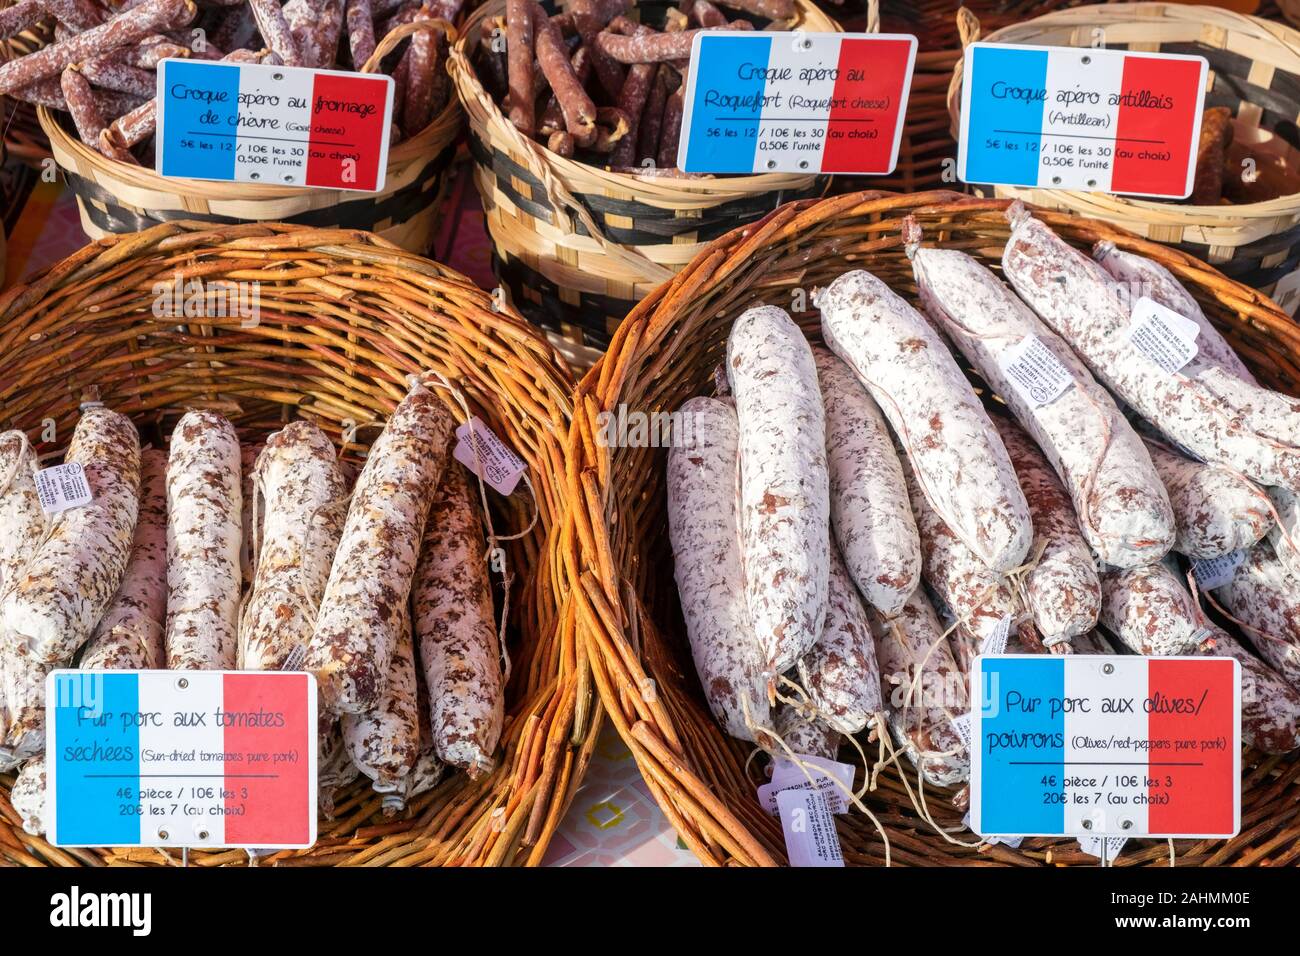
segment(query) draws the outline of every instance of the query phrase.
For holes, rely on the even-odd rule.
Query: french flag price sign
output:
[[[1167,198],[1185,198],[1192,192],[1208,68],[1205,57],[1098,49],[974,43],[966,49],[964,64],[957,176],[964,182],[1114,193]]]
[[[47,679],[47,833],[57,846],[113,846],[297,848],[312,846],[316,839],[317,721],[315,678],[299,672],[147,671],[53,671]]]
[[[166,177],[375,192],[383,188],[386,174],[394,87],[391,77],[329,70],[177,59],[161,60],[157,72],[157,172]]]
[[[914,35],[855,35],[783,32],[700,31],[694,39],[684,103],[684,115],[677,164],[686,173],[800,173],[889,174],[895,169],[916,52]]]
[[[1136,656],[1005,656],[979,656],[972,671],[971,828],[983,836],[1168,837],[1230,838],[1240,827],[1240,670],[1232,658],[1151,658]]]

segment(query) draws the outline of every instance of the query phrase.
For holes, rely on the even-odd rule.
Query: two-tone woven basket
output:
[[[574,585],[580,637],[585,642],[602,699],[660,805],[689,847],[708,865],[784,863],[781,827],[756,801],[757,770],[746,763],[750,748],[726,736],[710,715],[695,674],[680,612],[666,527],[664,479],[666,450],[607,446],[601,413],[672,413],[691,397],[711,393],[732,322],[748,307],[764,303],[790,308],[849,269],[867,269],[909,296],[916,288],[899,233],[905,216],[916,215],[929,242],[964,250],[996,269],[1010,230],[1003,214],[1008,203],[937,191],[913,195],[870,192],[786,205],[760,223],[733,231],[706,248],[680,275],[645,299],[624,321],[604,357],[578,384],[570,452],[571,531],[582,546]],[[1265,297],[1179,251],[1141,239],[1107,224],[1061,213],[1040,212],[1061,236],[1084,248],[1103,238],[1152,258],[1174,271],[1267,384],[1300,395],[1300,331]],[[1300,753],[1279,757],[1245,753],[1241,835],[1230,841],[1179,841],[1174,848],[1179,865],[1218,863],[1280,865],[1300,859]],[[1004,846],[968,847],[949,842],[917,813],[896,767],[885,771],[866,801],[887,831],[894,864],[1095,863],[1073,840],[1028,839],[1017,851]],[[836,816],[846,863],[875,865],[885,860],[884,842],[863,814]],[[977,843],[951,802],[952,793],[925,787],[923,800],[934,822],[963,843]],[[1133,841],[1116,863],[1168,865],[1171,847],[1165,842]],[[795,316],[815,342],[819,325],[815,311]],[[914,767],[902,760],[913,795],[919,793]],[[874,761],[875,745],[863,745]]]
[[[1202,55],[1210,65],[1205,107],[1228,107],[1236,120],[1239,140],[1272,133],[1267,148],[1279,152],[1293,168],[1300,160],[1300,32],[1285,25],[1212,7],[1157,3],[1125,3],[1063,10],[983,36],[989,42],[1085,47],[1101,42],[1106,48]],[[1001,186],[979,192],[1017,198],[1111,222],[1154,241],[1171,244],[1215,266],[1229,276],[1255,288],[1271,291],[1277,282],[1300,268],[1300,193],[1263,202],[1227,205],[1197,205],[1136,199],[1106,194]],[[948,99],[954,132],[959,124],[962,63],[956,64]],[[969,30],[964,40],[979,39],[979,30]]]
[[[504,14],[505,0],[490,0],[467,19],[450,61],[450,70],[467,118],[476,177],[494,249],[494,269],[517,308],[533,321],[576,346],[574,354],[594,356],[590,349],[602,349],[620,320],[638,300],[685,265],[703,245],[737,225],[759,219],[785,201],[824,193],[827,178],[808,174],[769,174],[683,179],[617,173],[558,156],[517,131],[479,81],[473,59],[483,21]],[[838,26],[806,0],[796,0],[796,18],[786,24],[755,20],[760,27],[836,33]],[[631,13],[645,22],[660,27],[674,2],[640,0]]]
[[[376,193],[167,178],[150,168],[114,161],[80,140],[66,115],[38,108],[37,117],[69,187],[76,197],[84,230],[91,238],[146,229],[161,222],[184,220],[224,223],[251,221],[278,221],[313,227],[333,227],[371,231],[411,252],[426,253],[433,245],[461,125],[460,107],[453,96],[426,130],[390,148],[384,188]],[[389,50],[413,31],[438,28],[431,22],[420,22],[391,31],[363,71],[373,71]]]
[[[405,394],[407,374],[430,370],[442,374],[481,419],[525,460],[534,496],[522,488],[509,498],[491,495],[497,534],[524,533],[507,545],[507,569],[512,578],[507,646],[512,662],[498,768],[474,781],[455,773],[390,819],[365,778],[335,796],[333,817],[320,822],[320,839],[311,850],[278,852],[259,861],[265,866],[538,864],[591,755],[600,724],[556,553],[568,496],[563,464],[573,381],[555,351],[516,313],[495,310],[492,298],[460,275],[367,233],[265,224],[222,225],[174,221],[141,233],[99,240],[0,297],[0,428],[21,427],[37,442],[51,420],[59,437],[71,435],[81,401],[94,390],[105,404],[133,417],[145,441],[160,442],[187,407],[215,407],[232,420],[248,442],[299,416],[316,422],[354,459],[379,432],[355,423],[382,422]],[[0,775],[0,865],[87,865],[177,862],[159,850],[62,850],[23,832],[8,799],[13,775]],[[158,306],[156,287],[171,289],[178,277],[187,284],[242,283],[259,310],[256,325],[240,317],[177,318]],[[247,862],[245,851],[194,851],[190,864],[215,867]],[[459,422],[466,417],[455,396],[437,388]]]

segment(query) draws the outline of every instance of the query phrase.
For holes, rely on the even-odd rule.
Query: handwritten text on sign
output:
[[[1191,193],[1208,66],[1204,57],[1083,48],[1042,47],[977,43],[967,48],[964,65],[958,175],[964,182],[997,184],[1183,198]]]
[[[58,671],[47,678],[47,818],[51,842],[67,846],[123,846],[308,847],[316,838],[316,683],[310,675],[290,672],[152,671]]]
[[[1238,832],[1240,817],[1240,665],[1232,658],[1149,658],[1133,656],[1013,656],[977,658],[972,673],[973,707],[971,791],[971,826],[980,834],[1199,837],[1228,837]]]
[[[158,72],[157,170],[162,176],[366,191],[381,191],[385,181],[394,85],[390,77],[335,71],[175,59],[160,62]]]
[[[852,35],[781,32],[741,33],[730,31],[702,31],[694,38],[677,166],[689,173],[745,173],[786,172],[888,174],[895,168],[916,50],[916,37],[899,35]]]

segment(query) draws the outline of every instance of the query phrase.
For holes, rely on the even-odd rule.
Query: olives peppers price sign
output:
[[[1084,48],[975,43],[965,49],[957,174],[963,182],[1181,198],[1192,192],[1208,67],[1205,57]]]
[[[308,847],[316,840],[317,724],[316,681],[302,672],[148,671],[56,670],[47,677],[47,833],[54,845],[67,846],[245,847],[252,848]]]
[[[1240,669],[1232,658],[1196,657],[980,655],[972,669],[971,828],[980,835],[1126,836],[1226,838],[1237,834],[1240,823]]]
[[[694,37],[676,165],[687,173],[826,173],[889,174],[896,164],[918,42],[912,35],[855,35],[794,32],[743,32],[701,31]]]

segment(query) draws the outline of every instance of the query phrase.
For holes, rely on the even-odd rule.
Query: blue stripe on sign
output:
[[[975,183],[1001,183],[1033,186],[1037,184],[1045,103],[1024,92],[1045,90],[1049,53],[1038,50],[1022,50],[976,47],[973,54],[970,120],[967,132],[965,181]]]
[[[985,659],[982,666],[986,684],[983,693],[984,708],[981,723],[981,829],[985,834],[1058,833],[1064,828],[1064,805],[1045,795],[1062,792],[1065,727],[1065,715],[1050,716],[1050,701],[1064,697],[1064,657],[1044,657],[1032,659]],[[1044,786],[1044,778],[1055,778],[1052,785]]]
[[[770,54],[772,38],[754,35],[706,35],[702,36],[694,87],[691,124],[685,167],[686,172],[717,173],[748,173],[753,171],[766,82],[764,75]]]
[[[169,61],[165,68],[166,86],[162,103],[163,162],[162,175],[205,179],[228,180],[234,179],[240,69],[238,65],[193,61]]]
[[[57,843],[73,845],[132,845],[140,843],[141,819],[134,811],[139,804],[139,732],[134,719],[139,711],[137,675],[96,672],[75,672],[56,675],[55,760]]]

